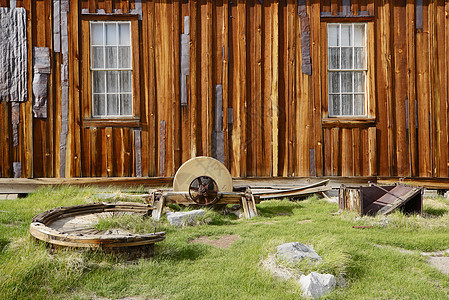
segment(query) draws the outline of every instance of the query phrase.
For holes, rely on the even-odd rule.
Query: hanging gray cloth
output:
[[[1,7],[0,10],[0,101],[5,101],[22,102],[27,100],[27,54],[26,21],[26,10],[23,8],[9,8]]]

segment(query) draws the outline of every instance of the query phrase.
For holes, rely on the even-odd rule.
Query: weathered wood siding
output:
[[[134,47],[138,47],[138,67],[134,68],[139,106],[137,125],[121,126],[87,123],[84,119],[89,112],[85,106],[89,99],[86,65],[89,57],[86,53],[86,21],[81,11],[113,13],[119,10],[125,14],[136,9],[136,2],[131,0],[95,0],[71,1],[68,16],[69,73],[68,130],[65,157],[61,158],[61,73],[62,53],[53,51],[53,0],[15,1],[28,10],[29,85],[32,81],[32,47],[50,47],[52,71],[49,77],[48,119],[33,119],[31,100],[20,104],[19,144],[14,148],[11,123],[11,103],[0,103],[0,177],[13,177],[13,162],[21,162],[21,177],[158,176],[172,176],[183,162],[196,155],[213,156],[214,130],[222,128],[224,135],[225,163],[234,176],[389,176],[448,177],[449,11],[449,1],[439,0],[375,0],[245,1],[241,0],[141,1],[142,17],[133,33]],[[369,76],[374,120],[370,122],[325,122],[327,94],[326,69],[326,21],[339,20],[344,16],[368,22],[368,52],[373,68]],[[301,20],[297,7],[305,1],[310,31],[311,75],[304,74],[302,67]],[[181,105],[181,34],[186,33],[185,16],[189,16],[190,53],[187,80],[187,105]],[[216,86],[222,87],[222,107],[216,107]],[[215,114],[222,112],[222,124],[216,125]],[[9,6],[10,0],[0,0],[0,6]],[[65,174],[61,174],[61,164],[65,161]],[[30,85],[29,99],[33,98]]]

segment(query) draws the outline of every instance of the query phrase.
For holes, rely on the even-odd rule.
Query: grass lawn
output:
[[[313,270],[331,273],[347,281],[346,285],[327,295],[326,299],[447,299],[449,294],[449,278],[430,266],[419,252],[449,249],[449,200],[441,198],[426,199],[424,203],[425,213],[435,216],[431,218],[408,217],[395,213],[387,218],[360,218],[355,214],[347,212],[335,214],[338,210],[337,204],[332,204],[314,197],[299,202],[281,201],[265,201],[257,206],[260,216],[250,220],[238,220],[232,215],[222,215],[209,211],[206,219],[210,224],[191,227],[173,228],[165,220],[156,225],[167,233],[167,239],[157,244],[154,258],[126,262],[112,256],[99,253],[71,251],[61,251],[51,255],[44,246],[31,239],[28,229],[32,216],[52,208],[94,202],[92,195],[99,192],[92,188],[63,187],[56,189],[42,189],[24,199],[0,201],[0,299],[46,299],[51,298],[88,299],[96,297],[118,298],[138,296],[145,299],[301,299],[301,291],[296,282],[277,279],[261,267],[261,262],[274,253],[278,245],[288,242],[299,242],[310,245],[323,257],[323,262],[315,266],[299,265],[305,272]],[[226,249],[189,241],[202,236],[217,239],[225,235],[237,235],[241,237]],[[353,225],[374,225],[369,229],[353,229]],[[401,253],[400,249],[413,250]]]

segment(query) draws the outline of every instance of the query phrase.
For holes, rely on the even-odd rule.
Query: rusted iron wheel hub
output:
[[[189,196],[196,204],[201,205],[210,205],[215,203],[218,199],[218,187],[216,182],[211,177],[207,176],[200,176],[191,181],[189,187]]]

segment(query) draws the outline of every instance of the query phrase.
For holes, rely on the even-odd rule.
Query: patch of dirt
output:
[[[220,248],[225,249],[229,248],[232,244],[234,242],[240,239],[240,235],[226,235],[222,236],[217,239],[212,239],[206,236],[201,236],[193,240],[190,240],[189,243],[201,243],[215,246]]]
[[[296,222],[299,224],[310,223],[313,221],[309,219],[305,220],[303,220]]]
[[[440,257],[430,256],[428,259],[429,264],[431,265],[440,271],[441,273],[449,275],[449,257]]]

